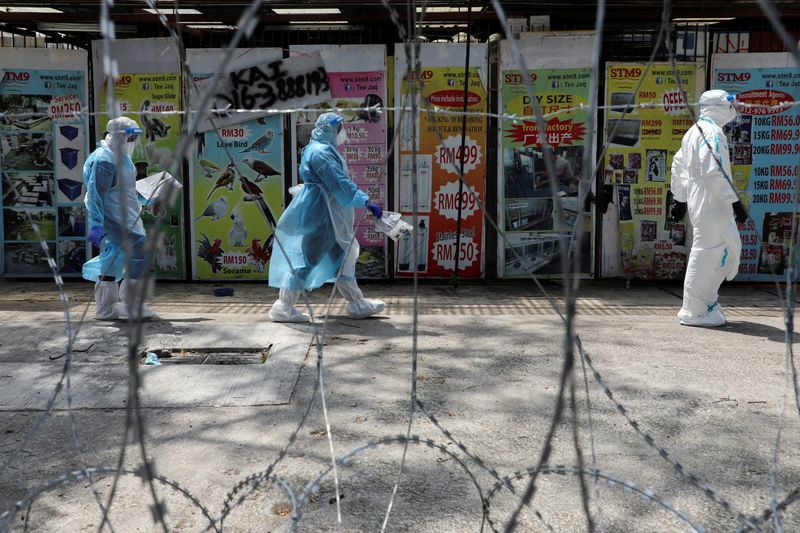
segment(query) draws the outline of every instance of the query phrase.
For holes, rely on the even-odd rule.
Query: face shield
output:
[[[118,117],[109,121],[106,130],[108,134],[106,138],[106,146],[118,154],[131,156],[135,149],[142,131],[138,124],[134,121],[126,117]]]
[[[126,128],[125,132],[126,136],[125,140],[124,149],[125,153],[130,156],[134,153],[141,131],[139,128]]]
[[[331,125],[336,128],[337,135],[336,138],[336,145],[339,146],[349,141],[346,130],[343,126],[343,117],[339,116],[331,121]]]
[[[731,125],[736,126],[741,126],[743,120],[738,108],[737,108],[735,104],[736,100],[736,94],[729,94],[727,97],[730,107],[730,111],[733,116],[731,121]]]
[[[742,128],[745,122],[740,113],[738,108],[735,104],[736,100],[736,96],[731,94],[726,97],[729,107],[725,109],[725,119],[729,121],[723,126],[723,130],[728,138],[729,142],[743,142],[742,135]]]

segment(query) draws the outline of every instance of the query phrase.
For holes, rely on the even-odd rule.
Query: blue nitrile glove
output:
[[[372,202],[368,202],[367,206],[366,207],[373,215],[376,219],[380,219],[382,216],[382,212],[383,214],[382,208],[376,203]]]
[[[92,226],[88,236],[88,240],[95,246],[99,248],[103,238],[105,234],[103,226]]]

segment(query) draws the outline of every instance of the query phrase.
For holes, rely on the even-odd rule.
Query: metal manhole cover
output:
[[[155,353],[160,363],[172,365],[176,364],[185,365],[242,365],[265,364],[269,355],[271,345],[265,348],[165,348],[144,350],[140,354],[140,364],[144,365],[147,359],[148,353]]]

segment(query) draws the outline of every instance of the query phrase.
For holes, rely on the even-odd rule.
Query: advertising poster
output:
[[[545,135],[555,154],[554,164],[556,189],[563,215],[564,228],[559,228],[557,210],[544,160],[544,154],[533,109],[520,70],[503,70],[501,74],[503,113],[526,117],[520,120],[503,119],[502,128],[504,228],[509,241],[505,251],[504,276],[527,276],[529,272],[548,274],[560,274],[559,231],[571,234],[579,217],[584,217],[583,229],[591,233],[590,213],[584,213],[578,197],[587,127],[591,127],[585,111],[580,110],[579,105],[588,105],[590,68],[573,69],[541,69],[530,71],[535,98],[539,99],[544,114],[559,113],[547,119]],[[587,237],[582,240],[586,248],[581,254],[585,261],[581,270],[587,273],[591,268],[591,239]],[[576,111],[559,112],[568,109]]]
[[[595,34],[584,32],[537,32],[519,41],[518,45],[529,69],[526,81],[515,53],[505,40],[500,47],[500,112],[513,118],[502,118],[498,135],[501,156],[498,160],[499,191],[498,200],[498,223],[507,238],[498,237],[498,276],[503,277],[526,277],[531,273],[544,277],[557,277],[561,275],[559,236],[563,232],[569,240],[580,217],[584,217],[580,273],[590,277],[593,267],[592,215],[578,201],[583,152],[594,121],[579,107],[589,105],[591,68],[590,60]],[[545,138],[553,149],[558,203],[554,200],[550,181],[545,168],[544,155],[534,110],[528,91],[528,84],[542,109],[546,123]],[[558,204],[561,210],[563,226],[559,225]]]
[[[630,279],[682,279],[686,266],[690,244],[687,240],[686,223],[673,223],[669,215],[673,202],[669,188],[672,157],[680,147],[682,137],[693,122],[670,63],[654,63],[648,72],[645,64],[606,64],[606,106],[614,106],[607,110],[605,128],[608,146],[603,162],[603,184],[613,188],[613,202],[618,213],[618,234],[621,266],[624,276]],[[696,102],[699,97],[704,77],[704,66],[692,63],[678,63],[678,68],[689,102]]]
[[[397,247],[396,276],[410,276],[415,270],[420,277],[449,277],[454,275],[458,256],[458,275],[467,278],[478,278],[482,276],[484,260],[484,219],[480,203],[485,201],[487,119],[482,113],[487,112],[485,73],[485,47],[471,45],[471,61],[467,94],[467,113],[466,127],[465,143],[462,151],[462,116],[465,82],[464,45],[422,45],[421,70],[420,114],[415,136],[409,120],[404,119],[399,125],[399,154],[396,172],[398,206],[406,221],[413,224],[412,214],[416,203],[417,264],[413,264],[413,238],[409,235],[400,240]],[[397,60],[397,78],[400,82],[396,92],[396,104],[404,102],[409,87],[404,57]],[[459,192],[459,171],[463,159],[464,189]],[[439,109],[455,113],[427,113],[423,98],[432,111]],[[461,211],[461,235],[457,240],[459,207]],[[413,198],[413,183],[416,175],[417,197]],[[416,169],[412,156],[416,149]]]
[[[193,278],[203,280],[231,279],[248,280],[267,280],[273,246],[273,229],[283,210],[284,171],[283,144],[283,115],[272,115],[255,117],[251,114],[228,117],[227,126],[219,126],[212,117],[211,122],[216,128],[197,134],[191,170],[191,210]],[[207,79],[222,54],[220,50],[192,50],[188,60],[195,82]],[[246,61],[257,56],[260,61],[270,54],[280,59],[282,50],[247,49],[237,50],[236,61]],[[198,98],[202,83],[190,87],[190,110]],[[205,67],[209,71],[197,73]]]
[[[62,276],[79,276],[87,255],[87,233],[82,168],[87,152],[87,115],[76,115],[86,111],[87,104],[86,55],[74,58],[81,67],[74,70],[56,70],[32,68],[5,68],[0,83],[0,113],[6,114],[0,120],[0,165],[2,172],[2,232],[3,246],[1,270],[5,276],[44,276],[52,273],[33,226],[37,225],[41,236],[47,243],[48,249]],[[32,59],[31,64],[44,63],[59,67],[59,60],[50,61],[50,55],[45,52],[42,57]],[[14,63],[15,50],[9,50],[10,63]],[[41,51],[26,50],[22,54]]]
[[[293,46],[290,51],[291,56],[299,58],[319,52],[324,62],[330,88],[331,100],[307,108],[337,108],[344,117],[344,125],[349,141],[338,149],[346,159],[352,181],[374,201],[386,209],[390,208],[387,191],[387,116],[384,110],[387,94],[385,47],[380,45],[318,46]],[[361,252],[356,267],[356,277],[378,279],[387,277],[386,236],[374,229],[374,220],[370,212],[357,208],[355,212],[355,231]],[[308,144],[319,112],[307,111],[294,115],[294,140],[293,161],[294,183],[300,179],[297,173],[303,148]]]
[[[753,67],[721,68],[717,61],[713,74],[714,88],[736,93],[740,118],[725,127],[730,152],[732,179],[751,218],[746,225],[740,226],[742,249],[739,273],[735,280],[769,281],[783,278],[790,261],[790,251],[794,202],[800,157],[800,107],[794,105],[800,98],[800,72],[795,68],[761,68]],[[749,64],[768,65],[770,61],[756,61]],[[748,54],[752,56],[770,55],[774,54]],[[764,106],[748,108],[748,104]]]
[[[133,118],[140,126],[143,132],[131,157],[137,170],[137,181],[160,171],[169,171],[176,157],[175,150],[180,135],[181,114],[170,114],[180,109],[181,90],[179,73],[123,73],[114,82],[114,98],[121,115]],[[155,252],[154,271],[158,279],[182,279],[185,273],[182,220],[183,208],[182,195],[162,216],[162,241]],[[97,103],[100,113],[98,134],[102,133],[110,117],[106,114],[106,84],[100,87],[100,98]],[[143,207],[142,219],[147,230],[156,223],[157,209],[161,208],[157,203]],[[180,163],[174,173],[175,178],[181,182]]]

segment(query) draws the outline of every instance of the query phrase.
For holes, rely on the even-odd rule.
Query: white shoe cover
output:
[[[139,290],[141,280],[130,279],[123,279],[120,288],[120,303],[117,308],[119,319],[124,320],[128,320],[130,316],[134,315],[135,309],[132,309],[129,303],[133,298],[135,291]],[[140,320],[158,320],[161,318],[144,303],[142,303]]]
[[[96,307],[95,320],[117,320],[119,317],[117,310],[117,303],[119,296],[119,289],[117,283],[113,281],[100,281],[95,284],[95,299]]]
[[[688,318],[679,318],[680,325],[703,327],[717,327],[724,326],[727,322],[723,312],[714,309],[705,315],[697,317]]]
[[[144,321],[149,320],[160,320],[160,316],[149,308],[146,303],[145,305],[143,302],[142,306],[140,319]],[[130,315],[127,303],[121,302],[117,307],[118,316],[120,320],[129,320]]]
[[[271,320],[275,322],[298,323],[307,323],[311,321],[311,318],[309,314],[301,312],[290,304],[285,303],[279,299],[273,305],[268,314]]]
[[[385,303],[380,300],[376,300],[363,298],[353,302],[347,302],[346,309],[348,316],[354,319],[364,319],[381,312],[385,309]]]

